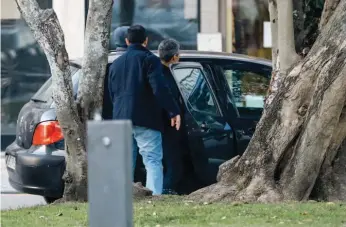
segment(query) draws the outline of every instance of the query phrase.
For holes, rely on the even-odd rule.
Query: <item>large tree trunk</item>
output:
[[[74,101],[73,96],[72,82],[70,72],[68,55],[65,48],[63,31],[62,30],[56,15],[52,9],[41,9],[35,0],[16,0],[19,10],[33,33],[35,38],[46,55],[48,61],[51,69],[52,81],[53,98],[55,105],[56,113],[65,138],[65,141],[70,150],[69,157],[75,155],[76,151],[85,151],[85,146],[84,135],[85,131],[78,115],[77,107]],[[77,170],[77,166],[75,175],[82,175]],[[68,178],[66,182],[70,182]]]
[[[272,50],[272,55],[273,67],[272,76],[266,100],[266,106],[271,105],[272,102],[277,93],[282,80],[287,74],[288,69],[299,60],[299,55],[296,54],[295,47],[294,37],[293,18],[292,11],[293,9],[292,0],[269,0],[269,9],[271,25],[273,45]]]
[[[66,170],[64,175],[65,185],[63,200],[71,201],[87,201],[87,156],[85,144],[86,139],[86,122],[93,117],[96,111],[101,112],[102,106],[104,86],[104,79],[106,71],[106,67],[108,62],[108,50],[110,29],[112,6],[113,0],[90,0],[84,40],[85,48],[82,65],[82,75],[79,81],[77,100],[77,105],[78,115],[80,119],[80,127],[82,131],[78,138],[83,142],[83,146],[74,149],[73,144],[66,142],[66,150],[68,154],[66,165]]]
[[[309,199],[313,188],[320,187],[320,191],[324,192],[324,198],[329,199],[334,198],[343,199],[339,192],[345,189],[345,183],[340,184],[340,173],[336,175],[327,175],[331,168],[345,170],[345,153],[344,148],[338,151],[341,143],[346,137],[345,125],[346,87],[346,0],[341,0],[335,12],[321,32],[311,50],[306,57],[293,67],[286,77],[284,77],[271,104],[267,106],[260,121],[257,126],[254,136],[243,156],[234,158],[220,166],[216,184],[210,186],[197,191],[191,194],[190,198],[209,201],[228,200],[238,200],[268,202],[272,202],[284,200],[302,200]],[[330,192],[328,176],[338,182]]]
[[[109,31],[110,27],[111,17],[112,0],[93,0],[89,1],[89,10],[85,35],[85,51],[82,66],[82,75],[79,82],[79,88],[77,98],[77,102],[74,101],[68,55],[65,48],[63,32],[56,15],[52,9],[41,9],[36,0],[16,0],[19,9],[24,19],[28,24],[40,46],[45,53],[51,68],[53,92],[53,98],[58,119],[65,138],[67,157],[66,163],[67,168],[63,177],[65,184],[64,198],[58,202],[67,201],[87,201],[87,175],[86,130],[86,121],[94,116],[97,112],[101,113],[104,86],[104,80],[108,58]],[[139,184],[133,184],[133,195],[138,198],[151,195],[151,191]]]

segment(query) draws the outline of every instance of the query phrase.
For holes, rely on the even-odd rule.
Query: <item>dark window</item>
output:
[[[220,115],[215,101],[211,91],[205,78],[203,74],[206,74],[201,69],[195,68],[181,68],[174,70],[174,75],[178,85],[181,91],[182,95],[186,101],[188,109],[192,112],[196,121],[201,123],[201,122],[205,121],[205,116],[211,115],[216,116]]]
[[[147,30],[149,41],[148,48],[152,50],[157,49],[159,43],[164,39],[169,37],[175,39],[181,43],[181,49],[197,49],[197,40],[198,26],[199,22],[197,18],[197,1],[193,4],[186,4],[184,0],[118,0],[114,2],[112,14],[112,18],[111,31],[114,31],[118,26],[139,24],[145,27]],[[115,49],[114,42],[111,37],[110,44],[111,49]]]
[[[15,134],[17,118],[20,110],[50,77],[50,70],[48,62],[45,55],[34,38],[29,28],[25,22],[21,17],[16,5],[15,1],[6,1],[6,14],[2,13],[1,22],[1,122],[2,134]],[[52,0],[40,0],[38,2],[42,8],[52,8]]]
[[[35,101],[47,102],[51,99],[52,95],[52,78],[49,78],[43,85],[33,96],[31,99]],[[80,70],[74,66],[70,66],[71,73],[72,79],[73,89],[75,93],[77,91],[75,86],[78,86],[78,80],[81,70]]]

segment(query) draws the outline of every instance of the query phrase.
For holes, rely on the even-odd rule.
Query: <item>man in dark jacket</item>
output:
[[[129,27],[130,26],[120,26],[122,27],[118,27],[112,32],[110,40],[110,48],[111,50],[115,50],[117,52],[125,52],[127,49],[127,45],[125,40],[127,36],[127,31]],[[108,71],[109,69],[107,67],[107,75],[105,78],[104,82],[104,86],[103,105],[102,117],[107,120],[112,119],[113,106],[112,105],[110,98],[108,87],[108,75],[109,75]]]
[[[181,130],[178,131],[171,127],[166,111],[164,109],[163,114],[164,121],[163,144],[163,160],[165,171],[163,185],[163,194],[176,194],[177,187],[182,175],[183,169],[183,152],[182,139]],[[164,76],[167,82],[171,92],[176,102],[180,104],[180,108],[183,109],[183,103],[182,98],[180,94],[179,89],[170,70],[169,65],[173,63],[177,63],[179,60],[179,55],[180,45],[176,40],[172,39],[166,39],[160,43],[158,48],[159,56],[161,60],[163,66],[163,70]]]
[[[113,62],[109,70],[109,89],[110,95],[113,105],[113,119],[128,119],[132,120],[133,126],[134,150],[133,171],[136,163],[137,145],[147,172],[146,187],[153,191],[153,195],[160,195],[162,192],[163,180],[162,157],[162,140],[161,133],[163,130],[162,108],[166,110],[171,120],[171,127],[175,126],[178,131],[180,127],[180,112],[179,107],[170,93],[162,73],[162,66],[159,58],[150,52],[146,47],[148,40],[145,29],[139,25],[134,25],[129,28],[127,34],[126,42],[128,46],[127,51]]]

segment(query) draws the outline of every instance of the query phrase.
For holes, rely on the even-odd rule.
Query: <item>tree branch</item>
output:
[[[286,75],[289,68],[300,59],[295,50],[294,34],[293,19],[293,9],[292,0],[277,0],[278,20],[278,44],[280,63],[280,74]]]
[[[91,0],[89,3],[89,11],[87,21],[85,36],[85,43],[84,56],[82,64],[82,77],[79,82],[79,86],[77,102],[82,110],[88,110],[84,114],[83,121],[85,121],[91,117],[96,109],[98,110],[102,108],[104,81],[108,59],[108,52],[110,28],[112,7],[113,0]]]
[[[276,0],[269,0],[269,12],[271,27],[272,46],[272,61],[273,71],[275,71],[276,70],[278,66],[275,64],[277,64],[278,48],[278,12]]]
[[[39,6],[36,0],[16,0],[18,8],[33,34],[46,56],[50,66],[52,78],[53,98],[56,108],[57,115],[63,130],[65,136],[67,132],[66,130],[72,125],[79,123],[77,116],[76,106],[74,102],[71,75],[70,76],[69,60],[64,41],[64,35],[56,15],[53,9],[46,9],[42,10]]]
[[[63,132],[66,146],[69,150],[67,160],[67,172],[74,182],[77,180],[78,185],[86,190],[85,182],[86,167],[85,169],[86,152],[84,139],[85,131],[79,117],[73,95],[73,89],[68,56],[65,46],[64,39],[64,34],[54,10],[50,9],[41,10],[36,0],[16,0],[20,12],[30,28],[36,40],[44,52],[50,65],[52,80],[53,99],[58,120]],[[76,190],[71,199],[81,198],[84,202],[87,198],[85,193],[80,196],[76,194],[80,193]]]
[[[269,13],[271,26],[272,48],[272,74],[271,79],[266,98],[265,103],[266,106],[270,105],[277,91],[279,80],[280,62],[278,52],[279,54],[278,43],[278,15],[277,4],[276,0],[269,0]]]

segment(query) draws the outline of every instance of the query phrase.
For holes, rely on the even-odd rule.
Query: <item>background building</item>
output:
[[[146,27],[149,33],[150,49],[156,49],[160,41],[168,37],[174,38],[180,42],[182,49],[202,49],[206,47],[211,50],[216,49],[216,45],[207,43],[205,37],[213,38],[216,43],[220,45],[222,51],[238,53],[267,58],[271,57],[270,48],[263,48],[264,36],[269,34],[264,34],[263,23],[269,21],[268,0],[114,0],[111,27],[112,31],[117,27],[123,25],[140,24]],[[14,0],[1,0],[1,118],[2,150],[10,142],[12,142],[15,132],[17,116],[21,108],[50,76],[50,69],[44,54],[39,48],[26,24],[21,18]],[[87,12],[88,0],[38,0],[42,8],[54,8],[65,34],[66,47],[70,58],[81,57],[85,48],[83,38]],[[203,34],[204,39],[198,39],[198,33]],[[110,48],[115,49],[112,41],[110,39]]]

